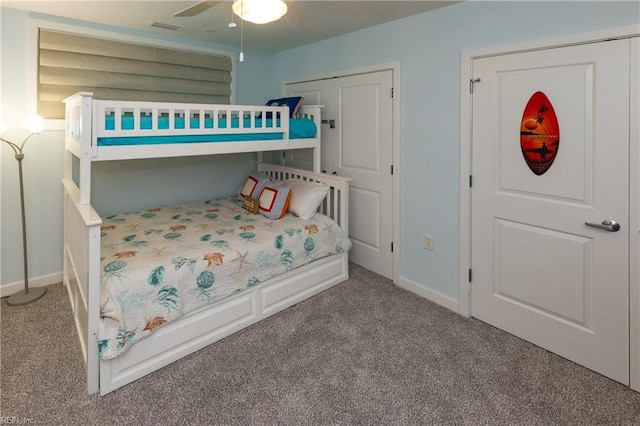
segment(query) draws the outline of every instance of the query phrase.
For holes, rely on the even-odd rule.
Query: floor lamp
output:
[[[23,123],[24,127],[31,133],[20,146],[5,139],[1,136],[7,128],[3,123],[0,123],[0,140],[8,144],[13,150],[15,154],[15,158],[18,162],[20,195],[22,222],[23,244],[24,287],[24,290],[9,296],[6,302],[10,305],[20,305],[30,303],[42,297],[45,293],[45,287],[40,287],[29,289],[28,280],[27,243],[26,221],[24,197],[24,189],[23,180],[22,161],[24,157],[23,150],[25,144],[32,136],[41,132],[44,126],[44,119],[38,115],[26,117]]]

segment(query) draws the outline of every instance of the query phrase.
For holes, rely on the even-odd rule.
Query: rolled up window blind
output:
[[[64,108],[63,99],[79,91],[93,92],[96,99],[109,99],[143,101],[230,104],[232,59],[227,56],[156,47],[90,37],[83,35],[40,29],[39,42],[38,111],[44,118],[64,119]]]

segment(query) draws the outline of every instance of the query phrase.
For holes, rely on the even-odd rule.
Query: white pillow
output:
[[[330,187],[324,184],[299,180],[295,179],[285,180],[284,184],[292,188],[290,204],[288,210],[304,220],[308,220],[317,212],[318,208],[328,194]]]

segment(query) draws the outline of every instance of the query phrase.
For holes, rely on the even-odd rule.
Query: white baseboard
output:
[[[458,301],[440,293],[429,289],[417,283],[403,277],[399,277],[395,284],[402,288],[412,292],[433,302],[457,313],[459,313],[459,303]]]
[[[52,274],[33,278],[29,278],[29,288],[41,287],[62,282],[62,272]],[[24,290],[24,284],[23,280],[18,282],[12,283],[0,286],[0,298],[8,297],[17,292]]]

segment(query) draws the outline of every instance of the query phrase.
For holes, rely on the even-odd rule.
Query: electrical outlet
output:
[[[435,244],[434,238],[433,236],[426,234],[424,235],[423,244],[424,248],[431,251],[434,251],[434,242]]]

